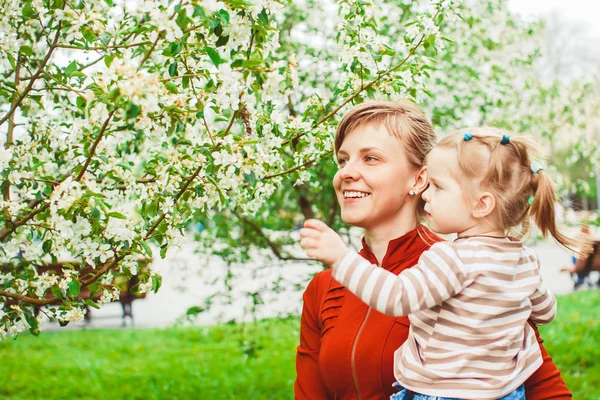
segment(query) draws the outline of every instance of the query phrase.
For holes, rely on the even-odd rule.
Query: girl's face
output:
[[[415,178],[419,171],[409,164],[403,145],[399,139],[390,135],[383,125],[368,124],[356,128],[347,134],[337,153],[339,169],[334,178],[333,184],[341,210],[342,220],[346,223],[366,229],[376,229],[397,226],[404,215],[415,215],[416,201],[407,201],[409,190],[415,185]]]
[[[429,188],[421,195],[426,202],[425,209],[430,226],[433,231],[441,234],[460,233],[471,229],[477,225],[478,221],[472,215],[472,205],[467,202],[463,186],[455,177],[451,171],[458,172],[457,150],[442,148],[436,148],[429,154],[427,166],[428,170]]]

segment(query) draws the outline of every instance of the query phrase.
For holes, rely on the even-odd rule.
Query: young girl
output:
[[[580,243],[559,234],[554,219],[554,188],[550,179],[534,156],[537,152],[534,142],[523,137],[511,138],[497,129],[479,128],[444,138],[430,153],[427,164],[430,186],[422,195],[431,229],[442,234],[457,233],[458,237],[453,243],[436,243],[420,257],[418,264],[397,276],[374,265],[347,249],[341,238],[323,222],[308,219],[301,233],[301,243],[308,255],[332,266],[334,278],[372,307],[385,314],[397,316],[410,314],[411,329],[407,340],[395,353],[394,374],[402,390],[391,399],[429,399],[433,396],[444,398],[487,399],[524,399],[523,383],[542,363],[540,349],[528,319],[538,324],[548,323],[555,317],[556,305],[554,297],[545,287],[538,272],[539,262],[535,254],[518,240],[506,235],[509,229],[522,226],[521,238],[528,230],[529,216],[533,218],[544,235],[549,234],[565,247],[576,250]],[[359,203],[370,195],[350,188],[343,195]],[[343,169],[346,161],[342,155],[338,160]]]

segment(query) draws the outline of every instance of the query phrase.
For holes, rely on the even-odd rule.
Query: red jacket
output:
[[[317,274],[309,284],[303,296],[304,304],[301,320],[300,343],[297,350],[296,364],[297,376],[294,388],[295,398],[299,400],[324,400],[328,399],[351,400],[373,400],[388,399],[396,390],[391,386],[395,381],[393,374],[393,354],[406,340],[409,329],[409,318],[387,316],[369,307],[332,278],[330,269]],[[390,242],[381,266],[396,274],[416,264],[420,255],[436,241],[441,240],[422,227]],[[544,363],[525,383],[527,399],[570,399],[571,395],[551,358],[541,344]],[[374,264],[379,263],[364,241],[360,254]],[[543,343],[538,333],[538,342]],[[427,242],[421,236],[427,236]]]

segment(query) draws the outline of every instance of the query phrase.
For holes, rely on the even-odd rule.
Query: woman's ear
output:
[[[484,218],[490,215],[494,210],[496,206],[496,201],[494,196],[489,192],[483,192],[478,196],[478,200],[473,209],[472,214],[474,218]]]
[[[411,189],[412,190],[414,190],[416,195],[420,196],[420,194],[426,190],[428,186],[429,182],[428,181],[427,168],[428,167],[424,166],[418,172],[415,177],[415,182]]]

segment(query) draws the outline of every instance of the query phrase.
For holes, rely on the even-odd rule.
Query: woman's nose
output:
[[[422,194],[422,196],[423,200],[428,201],[429,195],[429,189],[430,191],[429,186]]]
[[[359,172],[355,165],[351,162],[347,162],[340,171],[340,178],[344,180],[354,180],[358,178],[359,174]]]

